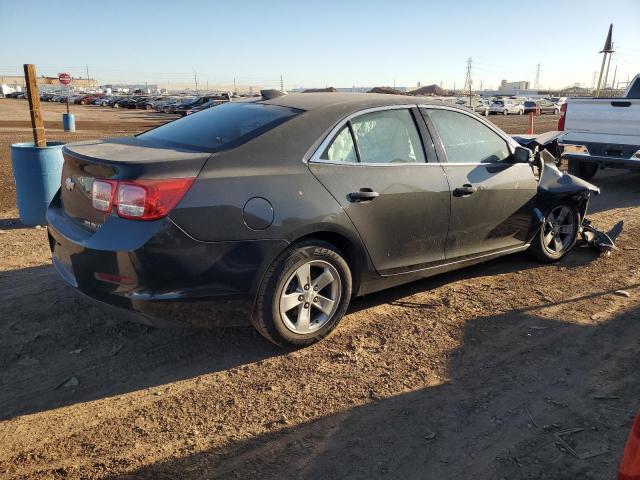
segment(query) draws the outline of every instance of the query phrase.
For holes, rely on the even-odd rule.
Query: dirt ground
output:
[[[319,344],[296,352],[273,348],[249,327],[221,330],[162,330],[128,322],[82,301],[59,281],[50,264],[45,229],[24,228],[18,223],[10,180],[9,144],[29,140],[30,130],[17,122],[27,121],[26,103],[16,100],[0,100],[0,245],[0,478],[164,479],[263,478],[604,479],[613,478],[632,419],[640,406],[638,373],[640,338],[640,175],[619,171],[600,173],[594,181],[604,192],[591,203],[594,224],[608,229],[621,218],[626,222],[618,251],[607,257],[580,247],[557,265],[539,265],[524,255],[516,255],[355,300],[336,332]],[[79,133],[63,135],[55,118],[50,118],[50,139],[72,140],[137,132],[166,119],[164,115],[76,106]],[[518,117],[490,117],[512,134],[525,131],[527,119]],[[538,118],[540,129],[553,129],[557,117]]]

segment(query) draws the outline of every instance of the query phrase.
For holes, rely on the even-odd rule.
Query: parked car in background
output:
[[[228,99],[211,99],[206,102],[199,105],[194,106],[190,108],[186,111],[186,116],[215,106],[221,105],[228,102]]]
[[[542,114],[550,113],[551,114],[556,114],[556,115],[560,113],[560,107],[546,99],[534,100],[536,101],[531,100],[525,101],[523,104],[525,114],[532,113],[538,113],[538,110]]]
[[[94,104],[95,100],[104,97],[104,94],[92,94],[84,97],[80,99],[77,103],[81,104],[82,105],[87,105]]]
[[[491,104],[489,100],[481,99],[475,101],[473,105],[473,111],[474,111],[480,115],[487,116],[489,115],[490,107]]]
[[[190,104],[195,101],[197,97],[183,97],[178,99],[178,100],[163,107],[163,113],[177,113],[177,110],[180,108],[186,107],[185,110],[189,108]]]
[[[562,112],[557,129],[565,132],[560,141],[560,146],[563,150],[562,159],[568,161],[568,168],[570,172],[586,180],[592,179],[600,168],[611,168],[640,170],[640,74],[638,74],[629,85],[623,97],[607,98],[593,98],[587,97],[569,98],[561,108]]]
[[[560,107],[567,102],[567,97],[550,97],[548,100],[553,103],[559,106]]]
[[[514,114],[521,115],[524,113],[524,109],[523,102],[519,101],[519,100],[503,98],[494,100],[490,106],[489,113],[494,114],[501,114],[505,115]]]
[[[160,100],[153,102],[154,109],[159,112],[162,112],[164,107],[179,100],[180,97],[170,96],[172,97],[164,97]]]
[[[150,96],[152,97],[147,97],[143,103],[142,109],[143,108],[147,110],[154,110],[155,108],[155,103],[160,101],[166,98],[165,96]]]
[[[574,246],[593,186],[546,164],[494,125],[465,108],[417,97],[368,94],[306,93],[226,103],[131,137],[81,142],[64,146],[63,185],[47,211],[49,243],[55,268],[66,283],[93,299],[136,312],[148,321],[159,318],[213,325],[250,320],[261,334],[277,345],[299,347],[319,341],[334,329],[346,311],[351,298],[527,249],[538,260],[549,263],[563,258]]]

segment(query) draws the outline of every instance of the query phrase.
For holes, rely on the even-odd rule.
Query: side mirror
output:
[[[520,146],[516,146],[513,156],[514,163],[527,163],[531,162],[533,158],[533,154],[531,150],[527,148]]]

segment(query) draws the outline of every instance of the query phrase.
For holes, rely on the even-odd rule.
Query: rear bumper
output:
[[[100,303],[126,310],[128,318],[156,325],[176,323],[198,326],[225,326],[247,324],[254,304],[255,292],[265,270],[288,242],[277,240],[212,242],[200,242],[189,237],[168,218],[150,222],[127,221],[116,216],[108,219],[98,231],[92,233],[67,217],[59,206],[57,196],[47,212],[49,241],[52,253],[52,262],[62,279],[81,294]]]

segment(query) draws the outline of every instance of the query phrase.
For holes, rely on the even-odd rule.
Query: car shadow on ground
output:
[[[0,420],[22,415],[161,385],[254,362],[288,352],[270,344],[249,326],[223,329],[155,328],[128,321],[79,297],[73,290],[62,283],[51,266],[42,266],[4,272],[0,272],[0,288],[5,298],[4,309],[15,313],[0,317],[0,383],[6,387],[0,390]],[[453,282],[481,276],[488,276],[541,267],[526,256],[518,254],[376,293],[353,301],[348,314],[386,303],[408,306],[403,298]],[[577,265],[589,263],[598,256],[591,249],[578,249],[571,254],[571,263]]]
[[[210,449],[144,467],[126,475],[106,477],[111,480],[134,478],[312,478],[335,479],[411,478],[455,479],[462,478],[518,478],[591,479],[614,478],[621,452],[635,412],[639,406],[640,387],[632,371],[622,375],[619,365],[637,365],[640,311],[636,309],[623,312],[597,325],[546,317],[543,310],[560,306],[552,303],[477,318],[466,324],[460,348],[449,355],[446,380],[442,383],[383,399],[373,398],[364,405],[308,422],[275,430],[256,437],[233,441],[222,449]],[[608,289],[572,301],[590,300],[612,294]],[[485,369],[496,373],[489,377],[480,371]]]
[[[0,289],[3,293],[3,313],[0,317],[0,415],[0,420],[77,403],[139,390],[255,362],[276,355],[287,353],[267,342],[249,327],[210,330],[185,328],[159,329],[119,319],[109,312],[89,304],[60,281],[52,266],[43,266],[0,273]]]

